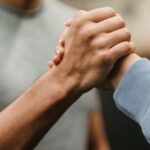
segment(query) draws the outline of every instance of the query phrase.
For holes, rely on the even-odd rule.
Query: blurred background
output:
[[[69,0],[30,0],[30,4],[28,0],[0,0],[0,65],[1,69],[0,76],[0,109],[3,109],[15,99],[41,75],[41,74],[47,70],[47,61],[51,59],[55,54],[54,50],[57,45],[60,33],[65,29],[64,22],[76,12],[81,9],[84,10],[89,10],[107,6],[115,8],[125,19],[128,26],[132,33],[132,41],[134,41],[136,45],[136,53],[144,57],[150,58],[150,9],[150,0]],[[94,90],[80,98],[78,102],[73,105],[64,115],[53,128],[44,138],[37,147],[36,150],[117,150],[150,150],[150,146],[144,137],[139,126],[134,122],[118,110],[115,105],[113,99],[113,92],[99,91]]]

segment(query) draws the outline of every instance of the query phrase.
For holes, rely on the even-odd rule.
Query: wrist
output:
[[[50,84],[54,85],[54,90],[58,90],[59,91],[59,95],[63,98],[66,97],[70,97],[74,96],[74,97],[78,96],[77,97],[81,95],[82,94],[82,90],[80,88],[79,80],[78,80],[77,76],[70,74],[69,74],[63,70],[60,70],[62,69],[58,67],[54,67],[50,70],[49,75],[50,73]]]
[[[131,67],[131,66],[137,62],[137,61],[141,59],[141,57],[140,57],[134,53],[131,54],[127,56],[126,56],[119,61],[116,65],[113,71],[111,77],[112,75],[110,83],[113,90],[115,90],[124,76]]]
[[[81,95],[82,93],[78,90],[78,86],[75,78],[71,78],[66,76],[60,71],[58,69],[54,68],[55,69],[51,69],[36,82],[28,91],[30,97],[32,97],[32,99],[36,99],[36,102],[37,100],[39,104],[42,104],[44,110],[45,109],[49,109],[50,106],[54,105],[58,104],[56,105],[62,104],[61,107],[63,104],[63,107],[68,107],[74,103]]]

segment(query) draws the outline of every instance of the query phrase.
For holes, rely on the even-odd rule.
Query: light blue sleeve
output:
[[[146,59],[142,59],[133,64],[132,66],[125,75],[117,88],[114,94],[114,98],[116,105],[120,110],[139,124],[145,136],[149,143],[150,143],[150,61]]]

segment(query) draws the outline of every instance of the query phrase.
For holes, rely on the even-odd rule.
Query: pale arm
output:
[[[141,59],[141,57],[136,54],[132,53],[134,54],[131,54],[127,56],[126,56],[119,61],[117,63],[115,67],[110,76],[110,82],[112,83],[110,83],[113,90],[116,90],[117,87],[124,76],[133,64],[137,62],[137,61]]]

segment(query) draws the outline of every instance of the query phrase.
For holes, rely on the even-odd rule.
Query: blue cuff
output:
[[[134,120],[140,124],[141,121],[146,112],[149,108],[150,104],[150,61],[147,59],[141,59],[131,66],[131,67],[125,75],[117,88],[114,94],[114,99],[117,106],[120,110]]]

